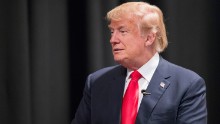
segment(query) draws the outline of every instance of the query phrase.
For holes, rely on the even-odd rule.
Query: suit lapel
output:
[[[166,74],[169,74],[165,72],[164,65],[166,62],[161,58],[160,57],[160,61],[158,66],[150,82],[146,91],[149,93],[151,93],[151,95],[149,95],[143,96],[143,97],[138,113],[136,121],[136,124],[142,124],[143,122],[147,123],[149,119],[152,112],[157,103],[160,99],[168,87],[170,83],[170,82],[166,80],[166,79],[170,77],[170,76]]]

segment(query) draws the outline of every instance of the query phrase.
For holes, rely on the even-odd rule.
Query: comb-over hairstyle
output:
[[[108,12],[106,17],[109,22],[114,21],[119,21],[123,19],[128,19],[137,24],[138,28],[142,31],[143,34],[145,34],[149,32],[152,32],[156,34],[155,47],[155,48],[158,52],[162,52],[166,48],[168,44],[165,26],[163,18],[163,14],[161,10],[156,6],[154,5],[150,5],[149,3],[143,2],[128,2],[120,5]]]

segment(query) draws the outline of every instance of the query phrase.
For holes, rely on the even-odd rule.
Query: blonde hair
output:
[[[156,34],[155,47],[155,48],[158,52],[162,52],[167,47],[168,43],[166,33],[165,25],[163,19],[163,14],[161,10],[156,6],[154,5],[150,5],[149,3],[143,2],[128,2],[118,6],[107,13],[107,19],[110,23],[112,21],[110,20],[118,21],[124,19],[130,19],[134,21],[138,21],[137,25],[143,33],[152,32]]]

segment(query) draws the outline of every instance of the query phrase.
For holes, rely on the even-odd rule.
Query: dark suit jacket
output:
[[[207,124],[206,94],[206,89],[204,80],[200,76],[195,73],[191,71],[168,62],[161,57],[160,58],[159,64],[151,80],[147,89],[147,92],[152,94],[143,97],[138,113],[136,120],[136,124]],[[84,94],[74,118],[71,124],[120,124],[121,107],[122,103],[124,87],[125,83],[126,72],[126,68],[119,65],[115,66],[109,67],[99,70],[89,75],[87,79],[84,91]],[[165,84],[165,87],[161,86],[161,84]]]

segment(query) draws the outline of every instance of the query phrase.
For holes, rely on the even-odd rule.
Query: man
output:
[[[73,124],[207,124],[206,93],[206,89],[204,80],[194,72],[171,63],[162,58],[159,54],[161,52],[167,47],[167,41],[166,32],[163,20],[163,15],[160,9],[157,7],[144,2],[128,2],[117,7],[107,13],[107,19],[109,22],[109,28],[111,32],[111,37],[110,41],[112,48],[114,59],[119,65],[102,69],[90,74],[87,79],[84,91],[84,94],[72,123]]]

